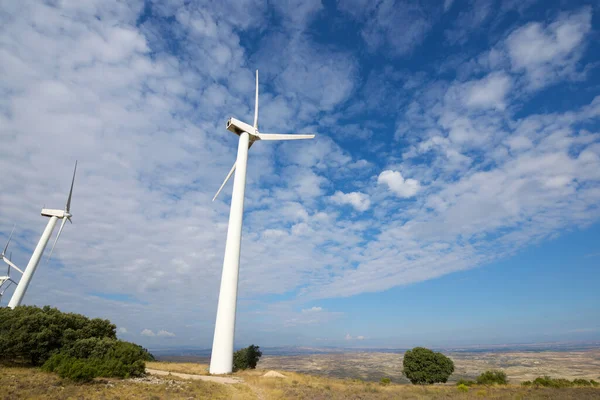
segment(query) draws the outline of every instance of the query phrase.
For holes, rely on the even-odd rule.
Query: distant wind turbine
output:
[[[40,215],[51,218],[50,219],[33,253],[20,281],[19,282],[8,305],[11,309],[20,305],[48,242],[58,219],[62,219],[62,222],[48,259],[49,259],[60,236],[67,220],[72,223],[71,218],[70,208],[77,165],[76,161],[71,186],[66,205],[64,210],[47,209],[43,208]]]
[[[11,278],[10,274],[12,262],[11,263],[12,254],[11,252],[7,260],[7,274],[4,276],[0,276],[0,303],[5,292],[13,283],[16,284],[16,282]],[[2,254],[4,259],[4,251]],[[8,285],[4,285],[7,281]],[[17,271],[18,269],[22,274],[22,270],[21,272],[17,267]]]
[[[316,136],[312,134],[290,134],[260,133],[258,129],[258,95],[259,87],[257,69],[256,74],[255,109],[253,126],[233,118],[227,120],[226,128],[239,136],[238,148],[236,161],[212,201],[214,201],[237,168],[234,179],[225,252],[216,320],[210,367],[210,374],[225,374],[232,373],[235,323],[242,225],[248,149],[258,140],[288,140],[311,139]]]
[[[16,225],[14,225],[12,230],[9,236],[9,238],[5,246],[5,247],[0,255],[0,259],[2,259],[8,266],[8,272],[6,276],[7,280],[9,280],[15,283],[12,279],[7,279],[10,278],[10,269],[11,267],[15,269],[23,275],[23,271],[14,264],[11,259],[12,257],[12,252],[7,259],[6,254],[13,235]],[[0,286],[5,282],[4,277],[0,277]]]

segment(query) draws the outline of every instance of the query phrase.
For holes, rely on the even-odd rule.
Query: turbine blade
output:
[[[259,103],[258,98],[259,89],[258,72],[258,68],[256,71],[256,82],[255,101],[255,105],[254,126],[255,129],[258,129],[258,107]]]
[[[13,263],[8,259],[5,257],[3,257],[3,261],[9,265],[9,267],[11,267],[16,270],[20,273],[23,274],[23,271],[19,268]]]
[[[234,163],[230,171],[226,177],[224,181],[219,189],[213,198],[212,201],[216,201],[215,200],[222,190],[232,175],[235,170],[236,166],[236,163]]]
[[[66,209],[64,209],[68,212],[70,211],[70,207],[73,190],[74,183],[76,172],[77,166],[77,162],[76,160],[72,182],[68,198],[66,205]]]
[[[3,256],[5,255],[7,250],[13,234],[16,226],[16,225],[17,224],[13,225],[13,228],[10,235],[6,245],[2,253],[2,257]]]
[[[256,136],[261,140],[295,140],[308,139],[312,139],[316,136],[313,134],[287,134],[265,133],[257,133]]]
[[[63,218],[61,225],[56,238],[49,255],[46,261],[48,262],[50,259],[56,244],[60,236],[66,222],[66,218]]]

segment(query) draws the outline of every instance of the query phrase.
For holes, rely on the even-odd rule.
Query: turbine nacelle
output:
[[[48,209],[42,209],[41,214],[42,216],[51,217],[56,217],[60,219],[72,216],[64,210]]]
[[[226,124],[226,129],[238,135],[238,136],[245,132],[249,133],[251,136],[255,136],[258,132],[258,129],[237,119],[232,117],[233,118],[229,118]]]

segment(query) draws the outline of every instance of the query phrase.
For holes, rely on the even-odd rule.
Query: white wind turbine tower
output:
[[[62,219],[62,222],[48,259],[49,259],[59,238],[67,220],[71,221],[70,207],[77,165],[76,161],[71,186],[66,205],[64,210],[47,209],[43,208],[40,215],[51,218],[50,219],[36,247],[33,252],[29,262],[18,284],[8,305],[11,309],[20,305],[48,242],[58,219]]]
[[[261,140],[285,140],[312,139],[316,135],[310,134],[288,134],[260,133],[258,129],[258,69],[256,75],[255,109],[253,126],[233,118],[227,120],[226,128],[239,136],[239,141],[236,161],[213,199],[215,200],[233,173],[237,169],[234,179],[229,220],[224,259],[211,359],[210,374],[226,374],[232,372],[235,324],[240,254],[242,225],[248,151],[254,142]]]

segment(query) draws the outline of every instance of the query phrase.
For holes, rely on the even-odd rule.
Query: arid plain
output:
[[[449,378],[453,381],[463,378],[473,379],[486,370],[501,369],[506,372],[511,382],[516,383],[547,375],[558,378],[574,379],[579,378],[600,380],[600,348],[581,351],[538,351],[492,352],[469,352],[445,353],[455,362],[455,373]],[[285,356],[263,356],[257,368],[268,370],[271,369],[292,371],[309,374],[340,378],[349,378],[376,381],[386,377],[397,383],[409,383],[402,373],[403,354],[399,353],[371,352],[353,352],[349,353],[320,354]]]

